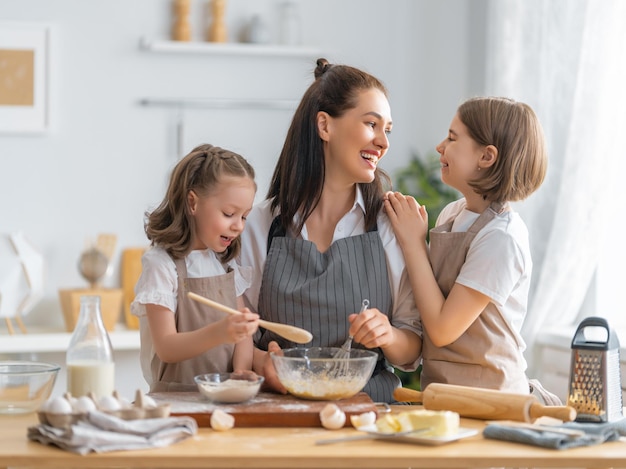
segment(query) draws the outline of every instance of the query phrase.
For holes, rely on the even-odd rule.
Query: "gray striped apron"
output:
[[[268,240],[268,253],[264,268],[259,298],[259,313],[263,319],[294,325],[310,331],[314,339],[305,347],[339,347],[347,339],[349,328],[348,315],[359,311],[362,300],[366,297],[370,302],[370,307],[379,309],[391,319],[392,299],[388,276],[385,252],[376,228],[364,234],[336,240],[325,253],[320,253],[313,242],[287,237],[275,217],[270,229]],[[386,362],[380,349],[376,349],[379,359],[374,374],[363,390],[376,402],[393,402],[393,390],[401,384],[392,367]],[[300,346],[269,331],[260,329],[255,338],[256,345],[265,351],[270,341],[276,341],[283,349]],[[360,344],[352,343],[354,348],[363,348]]]
[[[199,278],[188,278],[185,259],[174,259],[178,276],[177,307],[175,317],[177,332],[186,332],[198,329],[223,318],[225,313],[190,299],[186,293],[190,291],[217,301],[233,308],[237,307],[234,277],[234,271],[229,267],[229,271],[223,275]],[[201,354],[190,359],[175,363],[164,363],[155,355],[151,364],[153,382],[149,392],[197,391],[197,386],[193,379],[195,375],[217,372],[232,372],[232,358],[234,350],[234,344],[223,344],[212,348]]]

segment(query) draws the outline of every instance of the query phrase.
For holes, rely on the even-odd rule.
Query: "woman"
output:
[[[389,147],[388,135],[392,126],[390,108],[385,87],[378,79],[353,67],[329,64],[325,59],[318,59],[315,71],[315,80],[305,93],[294,115],[265,200],[254,208],[247,219],[247,227],[242,236],[241,264],[254,268],[253,284],[245,294],[246,303],[265,319],[299,326],[312,332],[315,339],[307,346],[340,346],[350,333],[354,338],[354,346],[376,350],[380,355],[373,377],[364,389],[376,402],[392,402],[394,389],[401,384],[391,365],[407,370],[416,370],[421,350],[421,326],[406,273],[403,257],[383,208],[384,184],[389,179],[377,165]],[[277,391],[286,392],[276,377],[268,352],[295,345],[267,331],[261,331],[255,338],[254,370],[265,375],[267,385]],[[363,299],[369,299],[371,308],[357,314]]]

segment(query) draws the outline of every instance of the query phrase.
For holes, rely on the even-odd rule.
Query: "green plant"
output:
[[[438,154],[430,152],[424,159],[415,152],[407,165],[396,172],[394,180],[394,189],[404,194],[413,196],[421,205],[425,205],[428,214],[429,228],[433,228],[440,212],[447,204],[459,198],[461,193],[443,183],[440,176],[440,164]],[[410,373],[395,368],[395,373],[400,377],[403,386],[419,390],[420,382],[421,366],[415,371]]]
[[[421,157],[415,152],[406,166],[397,171],[395,175],[395,190],[414,197],[420,204],[425,206],[428,213],[429,223],[429,228],[433,228],[438,215],[447,204],[459,198],[460,194],[454,189],[448,186],[441,181],[440,172],[441,165],[439,161],[439,156],[435,153],[430,153],[424,158]]]

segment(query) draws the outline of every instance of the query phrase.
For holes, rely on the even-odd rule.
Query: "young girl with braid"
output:
[[[258,315],[243,307],[241,296],[250,283],[250,273],[234,261],[240,250],[240,237],[256,193],[253,168],[242,156],[207,143],[195,148],[177,164],[172,173],[165,198],[155,210],[146,214],[145,231],[152,247],[142,257],[142,272],[135,289],[136,296],[131,310],[140,320],[142,370],[152,392],[198,390],[193,379],[196,375],[213,372],[247,371],[252,369],[253,351],[252,336],[258,329]],[[187,292],[193,292],[240,310],[242,315],[229,315],[187,298]]]

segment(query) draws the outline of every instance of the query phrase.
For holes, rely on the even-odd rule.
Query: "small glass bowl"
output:
[[[214,403],[239,403],[247,401],[256,396],[264,380],[263,376],[259,376],[252,372],[236,372],[234,373],[212,373],[194,376],[194,379],[201,394],[205,396],[208,400]]]

